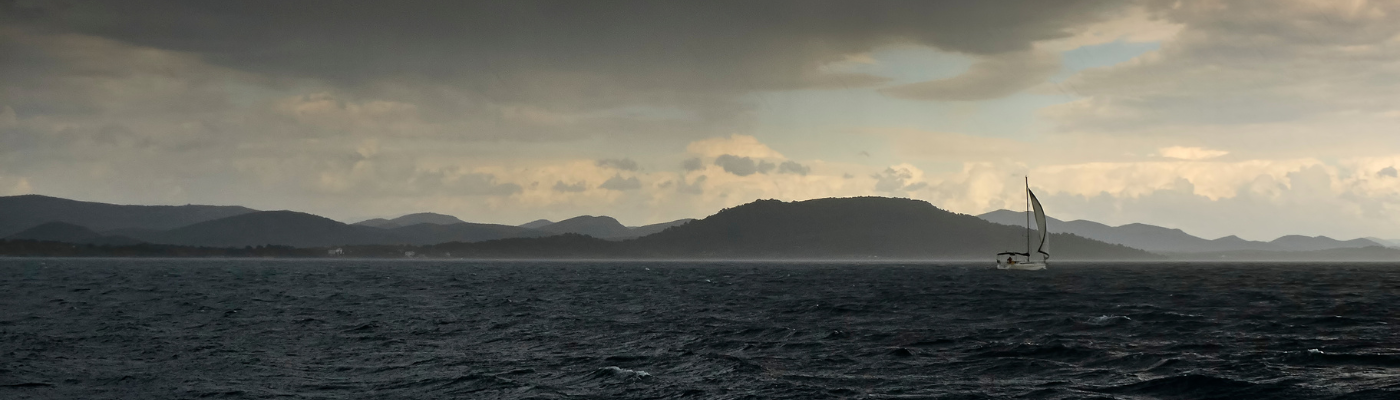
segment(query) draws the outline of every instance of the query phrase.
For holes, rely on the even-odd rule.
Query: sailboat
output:
[[[1041,204],[1029,187],[1027,176],[1025,183],[1025,187],[1027,210],[1027,246],[1025,252],[1003,252],[997,254],[997,269],[1024,270],[1043,270],[1047,268],[1049,256],[1049,237],[1046,222],[1046,218]],[[1040,242],[1037,251],[1041,256],[1041,261],[1033,262],[1031,250],[1033,239],[1030,222],[1032,208],[1035,221],[1039,228],[1039,234]],[[1018,261],[1017,257],[1025,257]]]

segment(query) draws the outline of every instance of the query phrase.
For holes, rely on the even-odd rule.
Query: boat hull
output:
[[[1043,270],[1047,268],[1047,264],[1042,262],[1040,263],[1031,262],[1011,263],[1007,263],[1003,261],[998,261],[997,265],[997,269],[1004,270]]]

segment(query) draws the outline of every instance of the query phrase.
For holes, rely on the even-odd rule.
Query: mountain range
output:
[[[536,223],[531,227],[463,222],[454,216],[432,213],[414,213],[391,219],[374,219],[348,224],[310,214],[291,211],[259,211],[243,207],[190,205],[180,206],[140,206],[85,202],[38,195],[0,197],[0,238],[88,244],[113,245],[140,243],[213,247],[236,247],[270,245],[305,247],[382,244],[401,245],[423,245],[447,242],[473,242],[509,238],[529,238],[571,233],[611,240],[621,240],[643,236],[692,221],[688,219],[636,227],[626,227],[613,218],[604,216],[582,216],[558,222]]]
[[[415,247],[421,253],[457,257],[522,257],[901,258],[982,259],[1001,251],[1023,251],[1027,239],[1024,214],[1003,210],[976,216],[951,213],[923,201],[874,197],[820,199],[795,202],[762,200],[724,210],[701,220],[685,219],[652,225],[628,227],[607,216],[581,216],[560,221],[536,220],[519,226],[472,223],[444,214],[418,213],[391,219],[374,219],[348,224],[315,215],[291,211],[260,211],[238,206],[126,206],[29,195],[0,198],[0,226],[10,233],[2,237],[10,241],[57,242],[102,246],[131,246],[144,243],[192,248],[321,248],[354,247],[346,252],[369,256],[393,255]],[[1284,236],[1269,242],[1249,241],[1230,236],[1209,241],[1178,230],[1143,224],[1110,226],[1090,221],[1063,221],[1050,218],[1052,253],[1058,259],[1152,259],[1164,254],[1180,259],[1265,259],[1307,257],[1299,252],[1334,252],[1338,249],[1377,248],[1361,256],[1375,258],[1400,251],[1380,247],[1375,239],[1342,241],[1324,237]],[[182,250],[169,254],[199,254]],[[121,254],[145,254],[136,250]]]
[[[196,223],[250,213],[256,210],[238,206],[209,206],[205,205],[159,206],[119,205],[78,201],[40,195],[0,196],[0,237],[6,237],[48,222],[62,222],[87,228],[99,232],[119,229],[168,230]]]
[[[228,248],[277,246],[334,248],[359,246],[364,249],[401,249],[405,246],[421,246],[423,251],[487,257],[583,256],[749,258],[987,258],[1017,242],[1019,230],[939,209],[928,203],[915,200],[870,197],[787,202],[763,200],[725,210],[701,220],[685,220],[628,228],[609,216],[581,216],[557,222],[535,221],[529,227],[462,222],[454,217],[427,213],[349,224],[310,214],[291,211],[257,211],[249,209],[231,216],[203,220],[168,229],[152,229],[174,223],[110,224],[105,231],[67,221],[47,221],[8,236],[12,240],[37,240],[102,245],[123,245],[140,242],[191,247]],[[1057,239],[1060,255],[1067,258],[1153,258],[1148,252],[1067,235]],[[86,206],[130,214],[128,207],[41,197],[62,207]],[[202,206],[175,206],[171,210],[180,211]]]
[[[1312,251],[1332,249],[1359,248],[1385,245],[1374,240],[1363,238],[1343,241],[1323,236],[1286,235],[1268,242],[1246,240],[1233,235],[1214,239],[1206,239],[1191,235],[1181,230],[1139,223],[1113,226],[1086,220],[1064,221],[1047,216],[1047,225],[1051,233],[1067,233],[1105,242],[1117,244],[1159,253],[1207,253],[1245,251]],[[1026,213],[1007,210],[998,210],[979,215],[981,219],[999,224],[1026,227]]]
[[[607,241],[584,235],[569,234],[538,238],[518,238],[472,243],[445,243],[416,249],[415,253],[449,257],[492,258],[515,258],[525,255],[540,258],[572,257],[579,258],[676,258],[731,259],[925,259],[991,260],[998,252],[1013,249],[1022,239],[1019,228],[990,223],[972,216],[949,212],[919,200],[874,197],[820,199],[792,202],[761,200],[720,211],[714,215],[635,239],[620,241]],[[1083,260],[1149,260],[1162,258],[1145,251],[1074,236],[1056,234],[1057,258]],[[369,250],[395,251],[382,248]]]
[[[423,213],[414,213],[391,219],[376,218],[355,223],[354,225],[370,226],[371,227],[388,229],[421,224],[448,225],[466,222],[452,216],[434,213],[427,212]]]
[[[603,239],[618,240],[639,237],[658,232],[672,226],[678,226],[693,220],[689,218],[668,222],[635,227],[625,226],[612,217],[583,215],[558,222],[540,219],[513,228],[503,225],[481,224],[467,223],[448,215],[429,213],[415,213],[392,219],[376,218],[355,223],[354,225],[368,226],[386,229],[394,229],[422,225],[404,232],[411,236],[440,236],[445,235],[456,239],[447,241],[477,241],[503,238],[547,236],[553,234],[575,233]]]
[[[1022,238],[1020,229],[989,223],[973,216],[949,212],[920,200],[874,197],[830,198],[792,202],[761,200],[721,211],[715,215],[633,241],[640,251],[670,254],[722,257],[784,258],[789,257],[831,257],[932,258],[989,260],[997,253],[1018,248]],[[1066,259],[1153,259],[1157,256],[1141,250],[1070,235],[1056,234],[1051,237],[1057,243],[1056,256]]]

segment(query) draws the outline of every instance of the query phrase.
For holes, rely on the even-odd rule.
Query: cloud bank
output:
[[[459,2],[422,1],[352,5],[327,1],[178,2],[81,1],[0,3],[0,190],[0,194],[39,193],[90,200],[147,204],[242,204],[265,209],[299,209],[345,219],[435,210],[475,221],[508,223],[606,213],[637,224],[700,216],[759,198],[800,199],[831,196],[885,195],[921,198],[957,212],[975,213],[1019,205],[1021,177],[1028,174],[1056,216],[1161,224],[1207,235],[1225,232],[1264,238],[1268,232],[1397,237],[1390,227],[1400,222],[1400,148],[1392,129],[1400,119],[1400,7],[1393,2],[1101,1],[934,2],[846,1],[573,2],[569,1]],[[933,65],[911,54],[962,62],[960,66]]]

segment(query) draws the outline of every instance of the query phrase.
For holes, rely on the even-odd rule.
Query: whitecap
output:
[[[1132,319],[1126,316],[1108,315],[1101,315],[1101,316],[1090,318],[1087,322],[1091,324],[1100,325],[1106,324],[1114,322],[1118,320],[1122,320],[1127,321]]]
[[[651,378],[653,376],[645,371],[625,369],[615,366],[609,366],[599,370],[600,372],[627,379],[636,380],[643,380]]]

